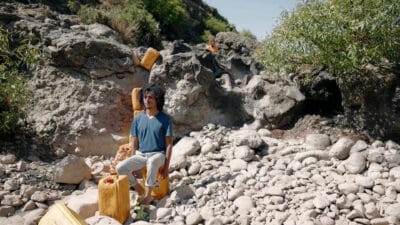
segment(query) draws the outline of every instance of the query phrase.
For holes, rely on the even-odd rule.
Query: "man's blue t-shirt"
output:
[[[172,122],[171,117],[163,112],[159,112],[155,117],[149,118],[145,112],[142,112],[134,118],[131,128],[131,135],[137,137],[139,141],[139,151],[143,153],[150,152],[166,152],[166,147],[165,136],[173,136],[172,126]]]

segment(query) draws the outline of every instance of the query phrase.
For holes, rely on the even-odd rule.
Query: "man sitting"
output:
[[[133,121],[131,126],[132,146],[133,156],[119,163],[116,167],[117,173],[123,175],[127,175],[131,186],[133,186],[140,196],[145,196],[140,200],[139,204],[148,204],[152,201],[151,192],[154,186],[158,186],[157,179],[158,169],[162,167],[161,174],[164,178],[168,176],[168,169],[172,153],[173,139],[172,120],[170,116],[163,112],[164,100],[165,93],[160,87],[153,84],[150,84],[142,88],[139,97],[140,104],[144,105],[145,111],[136,116]],[[131,172],[140,170],[145,166],[147,170],[147,177],[144,189]]]

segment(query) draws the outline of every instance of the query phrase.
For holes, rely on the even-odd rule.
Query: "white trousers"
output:
[[[137,184],[137,179],[133,176],[132,171],[136,171],[141,169],[146,166],[147,172],[146,186],[153,187],[159,185],[157,181],[157,176],[159,168],[164,165],[165,159],[165,154],[160,152],[144,153],[139,152],[141,151],[136,151],[136,154],[131,157],[124,160],[119,163],[116,167],[117,173],[121,175],[127,175],[129,179],[130,185],[133,186]]]

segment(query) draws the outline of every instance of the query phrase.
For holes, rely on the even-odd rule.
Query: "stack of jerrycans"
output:
[[[105,177],[99,181],[98,187],[99,199],[98,205],[99,209],[99,214],[111,217],[123,224],[129,216],[130,210],[130,204],[129,187],[130,189],[128,178],[126,175],[120,175],[112,174],[106,177]]]

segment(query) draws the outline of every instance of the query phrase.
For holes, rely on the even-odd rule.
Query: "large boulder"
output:
[[[257,75],[252,78],[244,89],[245,95],[244,103],[246,112],[253,116],[260,125],[265,125],[271,128],[277,128],[289,124],[295,117],[303,109],[305,97],[304,96],[295,85],[280,83],[271,83],[263,79],[261,75]]]
[[[254,50],[261,44],[254,39],[249,38],[235,32],[221,32],[216,35],[216,41],[220,54],[227,57],[226,58],[222,57],[218,58],[221,65],[222,63],[232,76],[233,80],[239,79],[243,79],[244,76],[252,74],[258,74],[264,68],[260,63],[254,60],[251,56],[254,54]]]
[[[33,129],[40,139],[52,146],[53,150],[61,149],[66,152],[83,156],[94,155],[103,155],[110,156],[114,155],[120,144],[127,142],[131,119],[132,119],[131,90],[142,85],[147,82],[147,71],[135,66],[131,57],[132,49],[119,43],[116,34],[111,29],[99,24],[89,25],[75,25],[70,28],[56,29],[49,25],[29,25],[36,26],[41,30],[42,38],[49,41],[45,42],[45,51],[48,56],[50,65],[38,67],[29,83],[29,89],[34,92],[33,99],[34,103],[29,113],[29,118],[33,125]],[[23,22],[20,22],[20,26],[29,26]]]
[[[339,86],[342,93],[344,113],[347,122],[358,130],[369,134],[374,137],[387,138],[400,141],[400,122],[398,119],[400,116],[400,70],[390,65],[374,66],[370,65],[365,68],[366,74],[355,74],[343,76],[339,79]]]
[[[217,45],[222,52],[227,55],[231,55],[235,53],[240,55],[243,56],[250,56],[258,46],[260,44],[257,40],[246,37],[243,36],[238,33],[234,32],[221,32],[216,35],[216,41]]]
[[[56,165],[54,173],[54,181],[58,183],[73,184],[78,184],[82,181],[86,179],[87,180],[91,178],[91,171],[90,167],[86,164],[84,159],[75,155],[70,155],[66,157]]]
[[[173,117],[175,134],[179,136],[194,130],[198,130],[208,123],[221,124],[226,126],[239,125],[251,118],[243,108],[242,101],[243,97],[240,93],[231,91],[226,91],[220,86],[216,80],[216,76],[213,72],[212,54],[199,47],[191,47],[179,41],[175,41],[169,45],[166,45],[166,49],[161,51],[161,59],[152,67],[149,80],[162,86],[166,89],[166,95],[165,110]],[[245,77],[254,75],[252,71],[246,70],[245,74],[241,72],[234,75],[230,74],[231,77],[235,77],[246,82]]]

